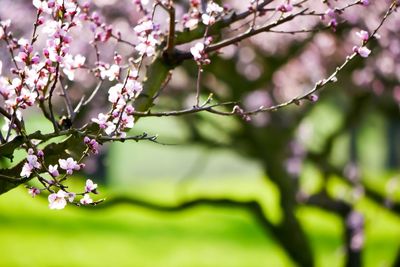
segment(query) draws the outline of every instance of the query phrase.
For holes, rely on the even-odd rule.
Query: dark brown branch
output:
[[[48,103],[50,113],[51,121],[53,125],[54,131],[57,132],[59,131],[58,125],[55,118],[52,101],[53,94],[57,84],[59,73],[59,63],[57,63],[56,71],[54,81],[52,86],[50,89]]]
[[[305,14],[305,12],[309,9],[304,9],[296,13],[283,17],[276,21],[270,24],[265,25],[257,28],[250,28],[250,30],[237,36],[235,36],[231,38],[209,46],[204,50],[208,53],[215,51],[227,46],[238,43],[245,39],[247,39],[251,37],[260,33],[269,31],[271,29],[290,21],[297,17],[297,16]]]

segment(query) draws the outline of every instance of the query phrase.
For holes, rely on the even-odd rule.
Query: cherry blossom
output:
[[[32,3],[33,1],[33,6],[42,12],[44,12],[50,14],[51,14],[53,10],[49,7],[51,6],[47,1],[37,0],[33,0]]]
[[[361,0],[361,4],[365,6],[368,6],[370,4],[369,0]]]
[[[371,52],[371,50],[366,47],[362,46],[363,47],[354,46],[353,48],[353,52],[354,52],[358,53],[361,57],[366,58],[368,57]]]
[[[120,73],[120,66],[116,64],[114,64],[110,66],[108,65],[99,66],[100,76],[103,79],[109,78],[109,81],[113,81],[119,77]]]
[[[153,21],[145,17],[138,25],[134,27],[134,30],[137,35],[139,39],[139,44],[136,45],[135,48],[139,53],[141,55],[145,55],[148,57],[150,57],[154,55],[156,50],[156,46],[160,44],[159,36],[160,37],[159,25],[153,23]]]
[[[98,118],[92,118],[91,120],[99,125],[100,128],[105,129],[107,126],[107,122],[109,118],[109,116],[102,113],[99,113],[98,116]]]
[[[25,163],[22,168],[20,175],[22,177],[30,177],[32,173],[33,168],[29,165],[29,164]]]
[[[89,194],[85,194],[84,196],[80,201],[81,204],[84,205],[90,204],[94,202],[93,201],[90,196]]]
[[[368,41],[369,37],[369,33],[367,31],[363,30],[360,31],[355,33],[357,34],[356,35],[364,42]]]
[[[68,198],[68,193],[62,190],[60,190],[56,193],[53,193],[48,196],[49,206],[50,209],[57,209],[59,210],[64,208],[67,204],[66,198]]]
[[[48,170],[49,174],[53,177],[55,177],[59,176],[58,165],[59,164],[54,164],[56,165],[49,165]]]
[[[139,35],[141,36],[143,35],[145,36],[153,31],[154,27],[153,21],[145,19],[147,20],[142,21],[141,23],[134,27],[134,31]]]
[[[59,159],[58,163],[59,161],[60,168],[66,170],[67,174],[71,175],[75,169],[77,172],[81,168],[79,164],[71,157],[70,157],[65,160],[66,159]]]
[[[98,154],[99,146],[100,146],[99,143],[95,140],[97,139],[90,139],[90,138],[86,136],[84,139],[84,142],[88,147],[91,151],[92,153],[97,154]]]
[[[26,161],[28,162],[24,163],[22,170],[20,174],[21,177],[30,177],[34,169],[40,169],[41,167],[41,165],[39,161],[37,156],[33,154],[33,150],[31,149],[29,149]]]
[[[222,7],[217,4],[213,2],[209,2],[206,9],[206,13],[201,16],[203,24],[207,25],[211,25],[214,24],[217,18],[224,10]]]
[[[86,182],[85,188],[85,192],[89,193],[95,191],[97,188],[97,184],[93,183],[94,182],[90,179],[87,179]]]
[[[69,80],[74,80],[75,74],[75,70],[83,66],[86,60],[86,59],[84,56],[80,55],[79,54],[74,57],[70,54],[66,54],[64,57],[63,64],[63,71],[67,76]]]
[[[70,203],[72,203],[74,200],[76,196],[76,193],[72,192],[70,192],[67,194],[67,198]]]
[[[40,194],[41,191],[39,191],[41,190],[35,187],[32,187],[28,189],[28,193],[33,197],[37,196],[36,195]]]
[[[288,3],[284,4],[281,4],[276,7],[276,10],[282,12],[282,13],[289,12],[293,10],[293,8],[292,4]]]
[[[191,53],[196,61],[198,61],[202,59],[204,54],[204,44],[202,43],[196,43],[190,50]]]
[[[196,9],[197,10],[193,11],[189,14],[184,14],[182,18],[183,26],[185,28],[187,28],[191,30],[195,29],[198,25],[200,18],[200,12]]]

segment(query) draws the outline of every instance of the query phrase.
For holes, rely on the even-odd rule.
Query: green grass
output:
[[[161,213],[137,207],[123,205],[105,209],[68,207],[62,211],[48,210],[46,200],[40,198],[32,199],[22,187],[0,196],[0,266],[78,266],[193,267],[221,267],[294,266],[285,253],[266,229],[262,229],[248,213],[242,210],[227,208],[199,207],[179,213]],[[114,194],[131,194],[135,196],[165,203],[171,203],[182,197],[205,196],[224,196],[242,199],[257,199],[263,203],[266,216],[276,224],[281,218],[279,203],[280,196],[273,184],[264,178],[259,166],[228,151],[207,151],[198,147],[162,146],[149,143],[125,143],[112,146],[108,159],[109,187],[100,186],[100,191],[111,200]],[[366,238],[364,258],[367,267],[390,266],[398,248],[400,237],[400,219],[366,200],[361,200],[356,208],[366,214]],[[332,214],[311,208],[299,208],[298,216],[310,240],[319,267],[342,267],[345,258],[342,241],[342,227],[340,219]],[[173,133],[179,126],[174,121],[153,119],[138,125],[137,132],[151,128],[152,123],[164,131],[148,131],[165,136],[169,134],[177,136],[184,133]],[[346,192],[346,187],[334,181],[328,187],[334,196]],[[303,185],[311,192],[317,189],[318,178],[314,180],[304,180]],[[309,168],[310,175],[317,177],[318,173]]]
[[[197,208],[186,212],[167,216],[164,214],[126,206],[120,206],[107,210],[91,211],[70,207],[61,212],[47,210],[46,203],[38,199],[33,200],[23,191],[18,189],[0,198],[0,229],[2,257],[0,259],[0,266],[217,266],[290,266],[288,260],[282,251],[254,222],[245,212],[232,209]]]
[[[169,214],[151,211],[142,208],[123,205],[107,209],[82,209],[68,206],[64,211],[52,211],[47,209],[47,202],[43,199],[31,199],[24,189],[20,188],[0,197],[0,221],[1,251],[0,266],[175,266],[211,266],[293,266],[284,252],[275,242],[272,236],[258,225],[246,211],[228,208],[200,207],[178,213]],[[344,255],[341,239],[341,224],[337,216],[315,209],[302,207],[298,214],[316,253],[317,266],[342,266]],[[368,266],[389,266],[395,254],[400,236],[400,220],[366,201],[358,208],[367,212],[366,239],[366,249],[364,257]]]

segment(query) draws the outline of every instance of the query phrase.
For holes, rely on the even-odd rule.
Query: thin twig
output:
[[[338,66],[335,70],[328,78],[318,81],[310,90],[303,94],[297,97],[291,99],[285,102],[267,107],[262,106],[256,109],[248,111],[244,111],[239,114],[233,110],[229,112],[221,111],[215,109],[215,107],[228,106],[238,104],[234,102],[220,103],[202,107],[193,107],[193,108],[176,111],[158,112],[139,112],[135,111],[133,116],[142,117],[153,117],[174,116],[178,116],[197,113],[200,112],[205,111],[219,115],[227,116],[240,115],[254,115],[261,112],[268,112],[275,111],[293,104],[299,104],[303,100],[310,100],[310,96],[325,87],[327,84],[335,82],[337,76],[341,71],[346,66],[358,56],[358,53],[354,53],[349,56],[346,59],[342,64]],[[378,25],[373,32],[371,36],[373,36],[377,33],[389,16],[394,10],[397,5],[396,4],[395,0],[391,5]],[[368,43],[370,39],[364,43],[364,47]]]
[[[67,84],[65,87],[62,83],[61,76],[59,78],[61,90],[62,90],[62,94],[61,95],[64,99],[64,101],[66,105],[68,116],[69,119],[70,117],[71,121],[74,116],[75,118],[75,113],[73,108],[72,105],[71,100],[68,95],[67,92]]]
[[[87,105],[93,100],[97,93],[100,89],[103,82],[103,80],[100,80],[100,81],[92,92],[88,99],[86,101],[84,96],[83,96],[76,107],[75,106],[74,112],[75,114],[79,113],[80,109],[85,106]],[[71,118],[72,121],[75,118]]]
[[[296,13],[281,18],[274,22],[273,23],[262,26],[255,29],[251,29],[242,34],[239,35],[225,40],[215,44],[208,46],[205,50],[207,53],[215,51],[227,46],[238,43],[243,40],[251,37],[260,33],[265,32],[280,25],[290,21],[300,15],[304,15],[308,9],[306,8]]]
[[[37,13],[36,17],[36,21],[35,21],[32,35],[30,44],[32,45],[36,42],[37,38],[36,34],[38,26],[39,26],[39,18],[41,13],[42,12],[38,10]]]
[[[256,0],[256,6],[254,10],[254,14],[252,22],[251,29],[254,29],[256,25],[257,14],[258,10],[259,0]]]

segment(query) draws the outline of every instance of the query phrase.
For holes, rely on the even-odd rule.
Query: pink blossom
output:
[[[36,100],[37,96],[38,96],[37,92],[29,90],[30,89],[22,88],[20,94],[20,95],[17,99],[17,103],[20,103],[25,104],[29,106],[32,106]],[[22,108],[24,108],[23,106]]]
[[[92,121],[98,124],[100,128],[104,129],[105,128],[107,127],[107,122],[109,118],[109,116],[102,113],[99,113],[98,116],[98,118],[92,118]]]
[[[28,58],[28,54],[25,52],[19,52],[17,56],[14,57],[15,61],[20,62],[26,62]]]
[[[74,200],[76,196],[76,193],[70,192],[67,194],[67,198],[70,203],[72,203]]]
[[[90,204],[94,202],[93,201],[90,197],[89,194],[85,194],[84,196],[80,201],[81,204],[84,205]]]
[[[129,115],[124,112],[121,117],[121,126],[120,126],[122,129],[127,128],[132,128],[134,125],[134,117],[131,115]]]
[[[98,185],[94,183],[93,182],[91,179],[87,179],[86,182],[85,188],[85,192],[87,192],[88,193],[93,191],[96,190]]]
[[[39,194],[40,194],[41,191],[37,188],[35,187],[31,187],[30,189],[29,187],[28,193],[33,197],[34,197]]]
[[[31,63],[34,64],[38,64],[40,62],[40,58],[39,55],[35,54],[37,55],[34,55],[31,59]]]
[[[368,6],[370,4],[369,0],[361,0],[361,4],[365,6]]]
[[[123,84],[119,83],[111,87],[108,91],[109,94],[108,101],[114,104],[118,102],[119,101],[123,101],[122,96]],[[121,106],[122,105],[126,104],[124,102],[122,103],[120,102]]]
[[[52,177],[56,177],[59,176],[58,165],[59,164],[55,164],[53,167],[53,165],[49,165],[48,170],[48,171]]]
[[[30,176],[32,173],[33,168],[27,163],[25,163],[22,168],[20,175],[22,177],[30,177]]]
[[[38,169],[41,168],[41,164],[38,161],[38,160],[37,156],[33,154],[33,150],[31,149],[29,149],[27,157],[27,162],[24,164],[20,174],[21,177],[30,177],[31,174],[34,169]]]
[[[314,94],[312,94],[308,96],[308,99],[313,102],[319,101],[317,100],[319,99],[318,95]]]
[[[222,7],[217,4],[213,2],[209,2],[211,3],[208,3],[206,10],[206,12],[210,14],[211,13],[213,13],[218,14],[223,12],[225,10]]]
[[[154,28],[154,26],[153,21],[149,20],[148,20],[141,22],[141,23],[134,27],[134,31],[139,35],[146,34],[147,32],[151,32]]]
[[[84,56],[80,55],[79,54],[74,57],[70,54],[66,54],[64,57],[63,64],[63,71],[67,76],[69,80],[74,80],[75,75],[75,70],[83,66],[85,62],[86,58]]]
[[[38,161],[38,159],[36,155],[28,155],[27,157],[27,161],[29,165],[33,168],[39,169],[41,166],[41,165]]]
[[[369,38],[369,33],[367,31],[363,30],[359,31],[361,32],[356,32],[356,34],[362,41],[366,42]]]
[[[46,1],[36,0],[31,1],[33,2],[33,6],[39,10],[46,13],[50,14],[52,13],[52,9],[48,7],[50,6],[48,4]]]
[[[158,40],[156,40],[153,36],[149,36],[149,37],[141,39],[141,41],[139,44],[135,46],[135,48],[139,53],[141,55],[145,55],[149,57],[153,56],[155,54],[156,48],[157,43],[158,45]]]
[[[98,152],[99,147],[99,143],[95,140],[97,139],[90,139],[90,138],[86,136],[84,139],[84,142],[92,152],[92,153],[97,154]]]
[[[199,21],[199,13],[195,13],[197,14],[190,14],[192,15],[185,14],[182,19],[184,29],[185,28],[187,28],[191,30],[195,29],[198,25]]]
[[[84,142],[85,144],[89,144],[89,143],[91,139],[89,137],[85,136],[84,138]]]
[[[127,93],[129,98],[136,98],[140,94],[143,89],[143,87],[141,83],[136,80],[132,79],[128,79],[128,80],[125,87],[127,91]]]
[[[195,46],[190,49],[190,51],[196,61],[200,60],[200,58],[201,60],[204,54],[204,44],[202,43],[196,43]]]
[[[59,159],[60,168],[66,170],[67,174],[71,175],[75,169],[76,171],[80,170],[80,165],[71,157],[70,157],[65,160],[66,159]]]
[[[202,20],[203,24],[207,25],[211,25],[215,23],[215,17],[213,16],[211,16],[207,14],[203,14],[202,16]]]
[[[65,198],[69,197],[68,196],[68,195],[65,191],[61,190],[60,189],[57,193],[53,193],[48,196],[49,206],[50,209],[62,209],[66,206],[67,202]]]
[[[363,47],[354,46],[353,48],[353,52],[354,52],[358,53],[361,57],[366,58],[368,57],[371,52],[372,51],[367,48],[368,47],[361,46]]]
[[[217,4],[213,2],[209,3],[208,4],[206,10],[207,13],[202,15],[202,20],[203,24],[207,25],[211,25],[215,23],[217,17],[223,12],[223,8]]]
[[[115,132],[116,128],[116,125],[110,121],[108,121],[106,125],[105,132],[106,134],[110,136],[111,134]]]
[[[120,68],[118,65],[114,64],[110,66],[101,66],[99,67],[100,73],[100,77],[103,79],[108,78],[110,82],[111,81],[112,81],[119,77],[120,72]]]
[[[371,52],[371,50],[370,50],[366,47],[360,47],[358,50],[358,54],[359,52],[360,56],[365,58],[368,57]]]
[[[190,0],[190,5],[193,7],[199,7],[200,3],[200,0]]]
[[[134,27],[134,31],[135,31],[139,39],[139,43],[135,46],[135,48],[139,53],[141,55],[145,55],[148,57],[150,57],[154,55],[156,50],[156,46],[160,43],[159,37],[160,33],[159,29],[159,25],[154,23],[153,21],[148,19],[149,18],[145,18],[145,20],[141,21],[138,25]]]
[[[10,27],[11,23],[11,21],[9,18],[8,20],[0,21],[0,25],[2,28],[6,28]]]
[[[293,10],[293,6],[289,3],[285,4],[281,4],[275,8],[277,9],[276,10],[284,13],[287,12],[289,12]]]

